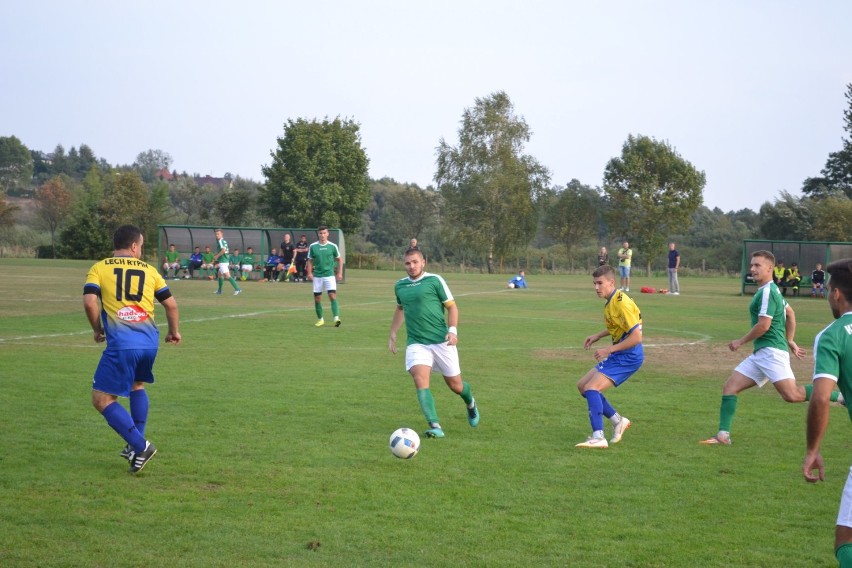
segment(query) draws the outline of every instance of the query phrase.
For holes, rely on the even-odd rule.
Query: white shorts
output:
[[[204,269],[210,269],[214,268],[215,265],[211,263],[212,264],[203,264],[202,262],[201,268]]]
[[[241,271],[249,272],[253,270],[253,265],[245,264],[241,266]]]
[[[836,525],[852,528],[852,467],[850,467],[850,471],[845,485],[842,494],[837,520]]]
[[[740,363],[735,370],[755,382],[759,388],[764,386],[768,380],[774,383],[781,380],[795,378],[790,363],[790,356],[789,352],[775,348],[765,347],[752,354]]]
[[[224,275],[228,275],[230,272],[229,265],[226,263],[219,263],[218,268],[218,273]]]
[[[166,269],[174,269],[179,268],[180,264],[178,263],[164,263],[163,268]]]
[[[454,377],[461,374],[458,352],[456,346],[451,346],[446,343],[438,344],[416,344],[408,345],[406,349],[406,370],[409,371],[414,365],[425,365],[440,373],[445,377]]]
[[[325,277],[319,277],[313,276],[313,290],[314,294],[321,294],[324,290],[328,292],[336,292],[336,284],[337,284],[335,276]]]

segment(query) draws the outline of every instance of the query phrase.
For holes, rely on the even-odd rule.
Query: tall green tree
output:
[[[526,245],[535,235],[538,218],[538,203],[545,194],[550,180],[549,171],[531,156],[523,154],[525,144],[530,140],[531,132],[523,117],[516,114],[509,96],[502,90],[484,98],[477,98],[473,107],[465,109],[458,132],[459,144],[451,147],[442,137],[437,152],[437,169],[435,180],[445,205],[446,220],[456,230],[458,237],[474,250],[486,257],[489,274],[494,272],[494,258]]]
[[[199,186],[194,179],[186,175],[181,175],[169,187],[169,200],[179,217],[178,222],[185,224],[212,224],[215,220],[215,210],[216,200],[219,194],[218,190],[210,184]]]
[[[852,199],[852,83],[849,83],[845,95],[849,107],[843,112],[844,124],[844,131],[848,134],[842,141],[842,146],[839,151],[830,153],[825,166],[821,172],[821,176],[806,179],[803,184],[802,192],[806,195],[818,198],[827,197],[838,192],[843,192],[848,198]]]
[[[661,142],[644,135],[629,135],[622,148],[621,156],[611,159],[605,167],[603,192],[609,203],[607,212],[610,228],[637,248],[640,255],[646,260],[649,274],[653,257],[663,251],[667,240],[672,235],[683,233],[689,228],[691,216],[702,203],[702,195],[706,180],[705,174],[679,155],[667,142]]]
[[[284,134],[277,139],[277,148],[271,152],[272,163],[261,170],[267,181],[261,190],[261,209],[280,225],[296,227],[313,227],[323,224],[349,231],[356,231],[362,222],[362,213],[369,205],[371,197],[368,174],[369,160],[361,144],[360,127],[355,121],[339,119],[318,121],[301,119],[289,120],[284,127]]]
[[[101,216],[107,235],[111,236],[118,227],[124,224],[144,225],[144,221],[147,217],[149,206],[149,193],[148,188],[136,171],[128,170],[120,171],[115,169],[107,178],[107,182],[105,186],[104,197],[99,205]],[[149,227],[139,226],[145,233]]]
[[[573,248],[576,244],[596,236],[599,224],[602,199],[598,191],[572,178],[565,188],[552,197],[544,213],[544,232],[565,246],[569,259]]]
[[[218,214],[224,224],[231,226],[242,226],[251,213],[254,207],[254,201],[252,195],[246,187],[233,187],[225,190],[217,197],[215,207]]]
[[[368,240],[384,252],[391,254],[398,253],[407,246],[411,238],[422,239],[426,233],[438,224],[438,210],[440,197],[432,188],[423,189],[415,184],[403,184],[388,178],[372,182],[372,202],[367,210],[369,234]]]
[[[158,225],[168,222],[173,214],[169,201],[169,197],[168,193],[169,189],[168,183],[162,180],[158,180],[149,186],[148,204],[143,216],[138,223],[144,232],[147,253],[151,253],[156,249],[158,234]]]
[[[96,168],[92,168],[83,180],[81,191],[76,201],[70,218],[60,233],[60,238],[56,249],[59,256],[64,258],[93,260],[107,256],[112,250],[112,235],[105,230],[100,208],[105,194],[105,178],[107,174]]]
[[[811,240],[828,241],[849,241],[852,234],[852,200],[840,191],[819,200],[815,200],[811,207],[813,218],[813,225],[809,236]]]
[[[774,203],[765,202],[760,209],[760,226],[761,236],[766,239],[781,240],[807,240],[812,231],[813,225],[813,213],[810,208],[810,202],[808,198],[800,199],[795,197],[788,192],[782,191]]]
[[[31,153],[27,147],[15,136],[0,137],[0,192],[8,194],[17,194],[30,186],[33,175],[33,161]]]

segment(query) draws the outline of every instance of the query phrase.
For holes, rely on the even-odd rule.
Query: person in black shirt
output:
[[[296,255],[295,260],[296,268],[295,281],[306,281],[306,268],[309,246],[306,235],[301,235],[300,239],[295,248]]]
[[[290,275],[287,271],[291,265],[295,260],[296,253],[295,252],[296,247],[292,242],[290,233],[286,233],[284,236],[284,241],[281,243],[279,253],[281,265],[280,268],[282,276],[281,278],[284,282],[290,280]]]
[[[822,264],[817,262],[816,267],[811,276],[812,284],[811,297],[825,297],[825,273],[822,269]]]

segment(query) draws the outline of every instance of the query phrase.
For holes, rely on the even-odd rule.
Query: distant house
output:
[[[201,176],[196,175],[193,178],[196,184],[200,187],[207,185],[211,185],[219,189],[223,189],[229,187],[232,183],[226,178],[213,177],[209,175]]]
[[[174,179],[174,175],[166,168],[162,168],[155,173],[155,178],[165,181],[171,181]]]

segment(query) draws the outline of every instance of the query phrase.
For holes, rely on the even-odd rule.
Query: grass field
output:
[[[1,259],[0,306],[0,566],[245,566],[560,566],[597,567],[834,566],[832,546],[837,504],[850,462],[849,420],[844,409],[834,408],[823,451],[828,467],[826,483],[810,486],[801,479],[806,406],[785,404],[771,387],[746,391],[740,398],[731,447],[705,447],[696,442],[716,432],[721,385],[745,353],[729,353],[725,344],[748,331],[747,302],[735,280],[682,278],[682,296],[632,294],[643,311],[647,362],[624,387],[607,393],[614,407],[634,422],[621,444],[604,451],[574,449],[589,431],[586,407],[574,384],[595,360],[581,348],[584,337],[602,329],[602,302],[593,293],[590,277],[530,275],[528,290],[505,290],[506,276],[446,274],[460,309],[460,350],[463,376],[472,386],[483,416],[479,428],[469,428],[462,403],[436,376],[432,386],[447,439],[426,441],[414,460],[396,460],[387,450],[388,435],[399,426],[425,427],[402,354],[390,356],[386,343],[393,305],[392,283],[404,273],[350,270],[339,290],[343,326],[317,328],[308,285],[245,282],[242,296],[214,296],[211,282],[179,281],[170,285],[181,309],[183,344],[160,348],[147,434],[161,450],[144,471],[134,477],[118,454],[124,444],[90,405],[90,380],[103,346],[93,343],[81,306],[82,285],[90,262]],[[800,343],[808,349],[808,359],[793,364],[800,383],[810,379],[813,336],[832,318],[824,301],[795,297]],[[633,289],[666,282],[634,278]]]

